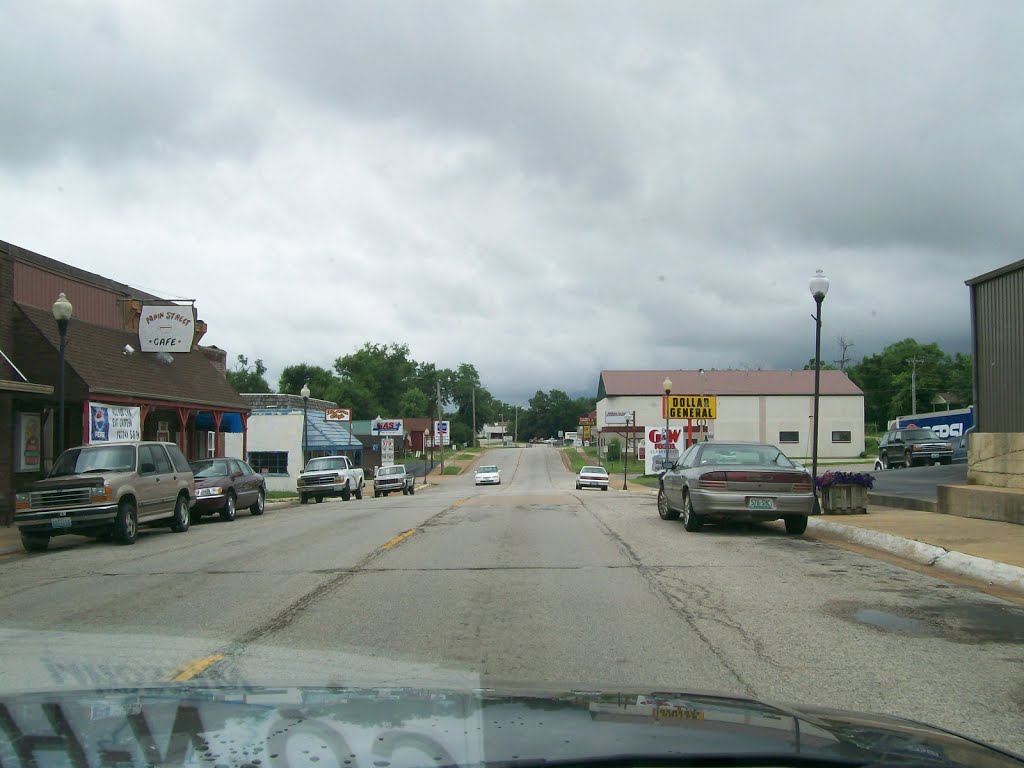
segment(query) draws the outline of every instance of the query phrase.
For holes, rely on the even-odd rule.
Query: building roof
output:
[[[167,301],[162,298],[128,285],[47,257],[11,243],[0,241],[0,251],[5,251],[17,260],[34,265],[43,269],[119,293],[125,296],[148,301]]]
[[[660,396],[664,394],[662,386],[665,377],[671,378],[673,394],[697,395],[702,394],[721,396],[734,395],[812,395],[814,391],[814,370],[755,371],[735,370],[708,370],[702,375],[699,371],[672,370],[635,371],[601,371],[597,399],[613,396]],[[819,393],[826,395],[863,396],[863,392],[843,372],[836,370],[821,370]]]
[[[139,346],[137,334],[74,320],[68,326],[65,360],[67,367],[87,386],[90,397],[108,395],[146,400],[167,401],[247,413],[249,407],[203,353],[195,352],[173,355],[173,363],[162,363],[154,353],[124,354],[125,345]],[[54,356],[59,348],[59,333],[51,311],[15,303],[16,309],[51,347],[49,354]]]
[[[965,281],[965,285],[972,286],[983,283],[1006,274],[1012,272],[1024,269],[1024,260],[1020,260],[988,272]]]
[[[314,410],[310,409],[307,413],[307,425],[308,435],[306,449],[314,451],[333,451],[342,452],[360,450],[364,447],[362,442],[350,432],[348,422],[327,421],[325,412],[319,409]]]

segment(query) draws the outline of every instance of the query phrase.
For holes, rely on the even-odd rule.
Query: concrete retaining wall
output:
[[[939,485],[937,489],[938,495],[937,512],[956,515],[964,517],[1014,523],[1024,525],[1024,489],[963,485]]]
[[[984,433],[980,432],[971,434],[969,442],[968,471],[968,484],[972,485],[1002,488],[1024,489],[1024,433]]]

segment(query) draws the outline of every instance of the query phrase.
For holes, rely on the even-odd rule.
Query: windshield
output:
[[[746,465],[751,466],[796,468],[794,464],[783,453],[773,446],[764,446],[716,444],[703,447],[698,461],[702,465]]]
[[[36,761],[127,767],[278,768],[351,746],[338,768],[447,765],[447,751],[399,738],[413,721],[443,747],[483,732],[509,746],[524,728],[501,717],[505,686],[548,697],[525,706],[550,731],[553,764],[578,743],[573,721],[545,708],[551,698],[617,730],[641,720],[681,751],[733,736],[737,722],[680,694],[704,692],[819,708],[814,724],[774,719],[757,745],[808,746],[828,707],[924,721],[1024,753],[1024,0],[305,0],[0,0],[0,585],[0,768]],[[45,709],[9,723],[5,691],[193,689],[205,715],[239,698],[260,707],[255,690],[206,696],[217,686],[276,685],[255,752],[233,721],[215,739],[157,738],[146,727],[176,722],[121,700],[129,727],[75,742],[67,729],[110,719],[104,704],[88,699],[65,720]],[[478,726],[460,727],[443,687],[489,692]],[[333,689],[345,688],[344,713],[324,731],[305,715]],[[864,763],[950,757],[919,749]],[[614,696],[640,687],[667,695],[643,703]],[[623,762],[614,739],[592,745]],[[480,748],[474,766],[507,750]]]
[[[136,452],[134,446],[125,445],[101,446],[71,449],[62,454],[49,474],[49,477],[55,477],[78,474],[109,472],[135,472]]]
[[[224,461],[203,461],[201,462],[193,462],[189,465],[192,467],[195,478],[200,479],[200,478],[223,477],[231,474],[228,463]]]
[[[305,471],[310,472],[329,470],[340,470],[347,469],[346,462],[340,458],[317,458],[309,461],[306,466]]]

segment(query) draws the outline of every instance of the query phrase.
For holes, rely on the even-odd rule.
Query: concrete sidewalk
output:
[[[868,514],[852,515],[823,515],[812,517],[808,527],[808,535],[813,536],[817,533],[838,538],[847,542],[893,554],[916,563],[1002,587],[1024,595],[1024,526],[1008,523],[868,504]],[[628,487],[630,492],[656,496],[657,490],[631,481]],[[623,482],[621,476],[612,482],[611,488],[621,491]]]

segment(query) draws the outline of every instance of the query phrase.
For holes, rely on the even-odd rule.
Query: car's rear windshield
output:
[[[55,477],[89,473],[114,472],[128,472],[135,471],[136,463],[136,448],[132,445],[105,445],[74,448],[65,451],[60,457],[47,477]]]
[[[310,460],[306,466],[306,471],[318,471],[344,469],[348,468],[343,458],[320,458]]]
[[[405,466],[390,466],[388,467],[381,467],[376,471],[377,476],[396,475],[405,474]]]
[[[497,466],[482,466],[478,468],[477,472],[482,473],[493,473],[498,471]]]
[[[735,465],[798,468],[781,451],[773,446],[765,445],[735,445],[721,444],[709,445],[703,447],[699,460],[699,465]]]
[[[582,473],[589,474],[607,474],[607,471],[603,467],[593,466],[584,466],[581,471]]]
[[[228,463],[224,461],[213,460],[215,461],[200,461],[192,462],[190,466],[196,478],[205,478],[226,476],[230,474]]]

